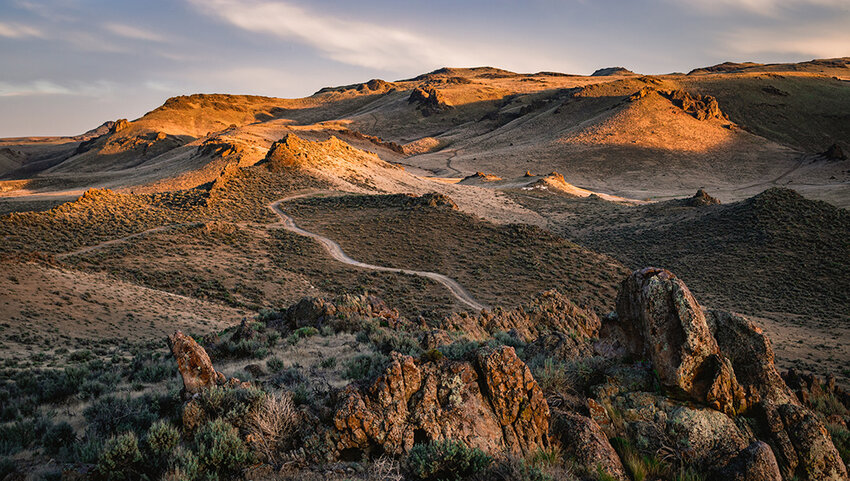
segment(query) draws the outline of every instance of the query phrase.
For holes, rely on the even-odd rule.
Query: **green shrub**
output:
[[[226,421],[238,425],[245,418],[249,411],[258,408],[266,395],[262,390],[252,387],[246,388],[219,386],[214,386],[205,390],[196,398],[207,419],[222,418]]]
[[[170,470],[163,479],[178,481],[193,481],[199,477],[200,469],[200,465],[196,454],[192,451],[179,446],[172,452],[168,465]]]
[[[164,458],[172,451],[176,448],[180,440],[180,434],[177,428],[165,421],[157,421],[150,428],[146,437],[146,441],[148,448],[153,455],[158,458]]]
[[[517,481],[553,481],[553,477],[545,473],[538,467],[519,458],[509,457],[494,464],[481,475],[475,477],[476,480],[481,479],[487,480],[491,479]]]
[[[138,471],[138,466],[142,459],[141,453],[138,446],[138,440],[134,432],[128,432],[127,433],[110,438],[106,443],[97,464],[98,471],[109,479],[114,479],[119,480],[132,478]]]
[[[311,326],[307,326],[296,329],[293,333],[288,336],[287,341],[292,345],[297,344],[300,339],[313,336],[319,334],[319,330]]]
[[[376,378],[383,373],[389,363],[389,357],[379,352],[375,352],[370,354],[361,354],[351,359],[346,364],[342,376],[345,379],[357,381],[368,381]]]
[[[89,423],[87,430],[95,434],[107,436],[126,431],[133,431],[138,434],[142,434],[158,419],[176,417],[182,404],[174,391],[164,395],[157,396],[148,394],[135,398],[128,397],[120,398],[113,396],[105,396],[95,401],[82,412]]]
[[[15,463],[9,458],[4,457],[0,459],[0,479],[5,479],[7,475],[15,472],[16,468]]]
[[[100,454],[103,450],[104,446],[104,442],[100,437],[90,436],[85,438],[80,442],[74,444],[73,447],[72,458],[74,462],[86,464],[96,464],[100,458]]]
[[[72,426],[68,423],[64,421],[48,427],[42,437],[41,442],[47,453],[51,454],[55,454],[64,449],[70,451],[73,447],[76,440],[76,434]]]
[[[237,429],[220,418],[216,420],[209,422],[199,429],[195,436],[195,442],[197,447],[198,459],[201,469],[208,475],[228,477],[236,474],[251,461],[251,454],[240,437]]]
[[[276,357],[273,357],[265,362],[270,372],[275,373],[281,371],[284,367],[284,362],[280,359]]]
[[[447,440],[445,441],[433,441],[429,443],[414,446],[404,458],[402,464],[409,477],[416,479],[442,481],[453,481],[465,479],[486,469],[492,462],[492,458],[477,448],[473,449],[458,441]]]

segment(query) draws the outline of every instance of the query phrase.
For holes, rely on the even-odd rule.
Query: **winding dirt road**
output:
[[[385,272],[399,273],[424,277],[435,281],[446,287],[457,299],[471,308],[478,311],[487,307],[477,301],[456,281],[442,274],[431,272],[387,267],[370,264],[358,261],[348,256],[336,242],[323,236],[305,230],[297,226],[292,218],[285,214],[280,207],[281,203],[298,198],[305,197],[314,194],[302,194],[277,200],[266,206],[273,212],[280,217],[281,221],[276,224],[293,233],[314,239],[323,245],[330,255],[338,261],[351,266]]]

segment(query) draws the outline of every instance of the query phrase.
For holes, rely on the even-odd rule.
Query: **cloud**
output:
[[[13,38],[17,39],[30,37],[37,38],[43,37],[45,35],[40,30],[34,27],[26,25],[0,22],[0,37]]]
[[[850,32],[840,26],[845,22],[838,21],[818,25],[818,28],[798,28],[790,27],[782,30],[770,29],[758,29],[750,28],[734,30],[726,34],[724,44],[726,51],[754,58],[767,54],[789,54],[815,58],[824,58],[841,57],[850,55]]]
[[[61,85],[49,80],[40,79],[24,83],[14,83],[0,82],[0,97],[29,96],[58,95],[66,95],[99,97],[114,90],[114,85],[110,82],[101,80],[96,82],[80,84],[70,87]]]
[[[134,40],[138,40],[154,42],[165,42],[166,38],[154,32],[141,28],[129,25],[118,23],[108,23],[103,25],[103,28],[107,31],[115,35]]]
[[[733,13],[744,11],[766,17],[778,17],[787,10],[818,7],[826,9],[850,11],[850,3],[846,0],[667,0],[675,4],[691,6],[705,12],[718,14]]]
[[[196,8],[209,15],[216,17],[244,30],[271,35],[284,39],[297,41],[315,48],[331,59],[348,64],[381,69],[396,69],[417,68],[423,65],[441,65],[449,63],[463,64],[456,51],[438,41],[410,32],[374,23],[354,21],[322,15],[285,2],[275,2],[259,0],[189,0]]]

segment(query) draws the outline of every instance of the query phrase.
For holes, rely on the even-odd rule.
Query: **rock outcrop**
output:
[[[175,358],[184,386],[183,392],[184,396],[190,396],[198,393],[203,389],[226,383],[226,377],[215,370],[207,353],[195,340],[179,331],[168,337],[169,346]]]
[[[675,105],[691,115],[698,120],[717,119],[726,120],[726,116],[720,109],[717,99],[712,96],[707,95],[703,96],[697,95],[693,95],[683,90],[679,89],[663,93]]]
[[[837,144],[833,144],[822,154],[826,159],[835,161],[846,160],[848,158],[841,147]]]
[[[731,414],[741,411],[746,407],[743,392],[738,384],[730,361],[721,354],[716,341],[712,336],[701,308],[684,283],[669,271],[656,268],[647,268],[635,272],[622,283],[617,300],[617,312],[619,324],[626,333],[629,346],[633,353],[644,356],[652,362],[664,387],[694,400],[707,403],[718,410]]]
[[[717,205],[721,204],[720,200],[710,195],[703,189],[699,189],[691,198],[687,199],[687,205],[694,207],[697,207],[711,205]]]
[[[505,451],[523,454],[548,445],[549,408],[528,367],[516,355],[512,347],[504,347],[481,350],[473,362],[447,361],[418,361],[409,356],[393,353],[390,364],[379,378],[367,386],[350,385],[346,390],[333,418],[334,429],[329,434],[332,448],[331,457],[345,458],[386,452],[395,455],[408,451],[416,444],[436,440],[454,439],[493,454]]]
[[[659,449],[671,444],[689,452],[710,452],[712,457],[696,459],[699,463],[719,469],[717,479],[776,479],[775,463],[784,479],[817,480],[844,480],[848,473],[824,425],[813,412],[803,406],[776,370],[771,343],[757,325],[739,314],[702,309],[682,281],[664,269],[647,268],[635,272],[622,283],[617,302],[617,314],[606,320],[601,336],[617,339],[606,346],[623,345],[623,350],[651,362],[660,383],[673,395],[671,399],[648,392],[622,392],[624,385],[632,384],[645,391],[652,390],[646,381],[611,380],[595,388],[594,405],[612,406],[622,414],[628,438],[647,441],[647,449]],[[800,375],[788,375],[794,386],[811,385],[815,391],[822,389],[820,383],[806,383]],[[713,410],[681,404],[677,396],[709,405]],[[749,426],[734,422],[731,416],[744,413],[752,420]],[[606,419],[596,408],[594,418]]]
[[[417,109],[421,111],[423,115],[428,116],[453,108],[446,101],[444,96],[440,91],[433,87],[426,86],[424,87],[416,87],[411,93],[408,99],[408,104],[417,104]]]

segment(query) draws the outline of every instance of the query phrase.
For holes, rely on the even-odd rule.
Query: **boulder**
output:
[[[727,413],[733,413],[745,409],[745,400],[730,363],[721,354],[717,344],[709,329],[703,311],[684,283],[669,271],[651,267],[636,271],[621,284],[617,299],[617,322],[625,333],[627,347],[635,354],[650,360],[655,368],[662,385],[676,394],[701,402],[705,402]]]
[[[847,480],[847,470],[826,429],[813,413],[804,407],[794,404],[775,405],[769,401],[765,401],[758,405],[758,418],[767,440],[776,455],[783,477],[788,478],[796,477],[801,480]]]
[[[761,441],[756,441],[736,455],[728,460],[724,466],[712,473],[709,479],[719,481],[782,481],[780,470],[773,452],[769,445]]]
[[[344,392],[333,418],[333,428],[329,435],[331,457],[349,459],[381,453],[397,455],[410,450],[415,444],[438,440],[454,439],[493,454],[505,451],[523,455],[548,444],[549,409],[541,391],[532,377],[529,368],[518,359],[512,347],[481,350],[473,363],[443,360],[418,361],[409,356],[392,353],[390,364],[378,379],[366,386],[350,385]]]
[[[795,397],[776,369],[774,362],[774,354],[770,341],[761,328],[750,320],[738,314],[717,310],[706,310],[706,318],[710,331],[723,355],[729,359],[736,374],[737,381],[744,391],[748,404],[753,405],[767,399],[776,404],[797,404]]]
[[[593,419],[571,412],[559,412],[553,416],[552,427],[552,433],[558,437],[566,454],[574,459],[589,472],[593,472],[599,469],[615,480],[625,481],[629,479],[617,453],[600,427]]]
[[[219,384],[223,384],[226,380],[225,376],[215,370],[207,353],[195,340],[179,331],[168,337],[168,342],[177,363],[179,371],[182,377],[184,386],[183,393],[187,396],[197,394],[203,389]]]
[[[847,156],[839,145],[834,143],[822,154],[826,159],[831,160],[838,161],[843,160],[847,160]]]

